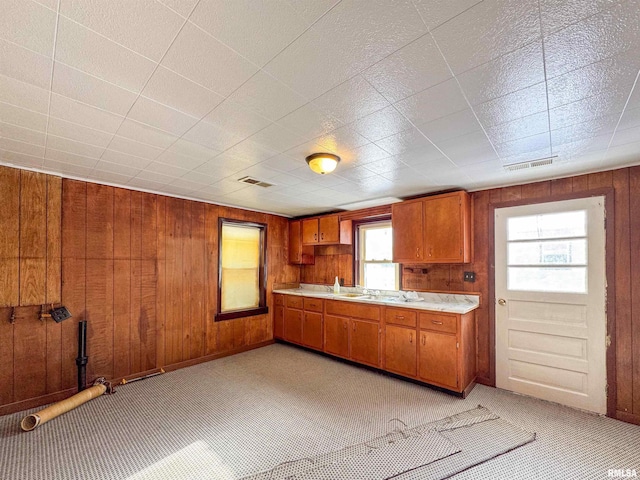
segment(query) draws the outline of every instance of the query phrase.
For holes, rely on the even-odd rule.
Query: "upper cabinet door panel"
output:
[[[319,243],[324,244],[333,244],[340,243],[340,227],[339,220],[337,216],[327,216],[319,218]]]
[[[307,245],[311,245],[318,244],[319,238],[319,223],[317,218],[310,219],[306,219],[302,221],[302,243]]]
[[[392,209],[393,249],[393,261],[397,263],[423,263],[424,236],[423,201],[413,201],[393,204]]]
[[[470,207],[468,194],[464,192],[454,192],[454,193],[435,196],[424,200],[425,236],[425,263],[463,263],[471,261],[470,256],[469,211]]]

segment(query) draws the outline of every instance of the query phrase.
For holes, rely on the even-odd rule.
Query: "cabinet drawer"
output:
[[[304,298],[300,296],[292,296],[290,295],[286,297],[286,306],[290,308],[294,308],[301,309],[303,308],[303,302]]]
[[[315,298],[308,298],[304,297],[304,309],[308,311],[321,312],[323,311],[323,300]]]
[[[434,313],[429,312],[427,313],[420,313],[419,317],[420,319],[420,328],[422,329],[450,333],[457,333],[457,315],[453,315]]]
[[[277,294],[275,296],[274,294],[275,300],[275,305],[278,306],[284,306],[284,299],[283,295]]]
[[[346,301],[326,301],[326,313],[334,315],[353,317],[376,321],[380,321],[380,307],[372,305],[367,305],[359,303]]]
[[[411,327],[416,327],[417,321],[417,312],[405,309],[390,308],[386,308],[385,315],[385,320],[387,324],[393,324],[406,326]]]

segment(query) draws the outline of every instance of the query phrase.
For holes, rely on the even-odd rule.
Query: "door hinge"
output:
[[[611,336],[606,334],[605,341],[606,348],[609,348],[611,345]]]
[[[458,350],[459,346],[459,344],[457,341],[456,343],[456,347]]]
[[[608,396],[608,384],[606,384],[605,387],[605,396]]]

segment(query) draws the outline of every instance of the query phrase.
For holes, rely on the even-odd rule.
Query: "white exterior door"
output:
[[[605,304],[606,287],[605,260],[604,197],[587,198],[495,209],[496,383],[497,387],[598,413],[606,413],[606,327]]]

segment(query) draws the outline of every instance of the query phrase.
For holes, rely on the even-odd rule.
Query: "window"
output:
[[[587,293],[587,212],[583,210],[509,218],[507,225],[507,282],[509,290],[518,290],[550,292]]]
[[[358,284],[364,288],[384,290],[399,290],[399,265],[392,263],[392,229],[390,221],[361,224],[357,226],[358,250]]]
[[[265,284],[266,280],[265,244],[266,240],[266,225],[262,224],[244,222],[219,218],[219,265],[218,308],[217,321],[267,313]]]

